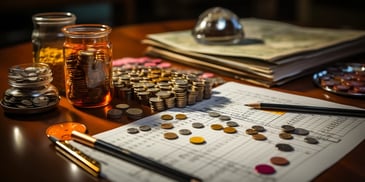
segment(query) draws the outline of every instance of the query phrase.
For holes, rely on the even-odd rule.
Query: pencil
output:
[[[365,117],[365,110],[355,109],[336,108],[328,107],[311,106],[295,105],[282,104],[270,103],[251,103],[249,104],[245,104],[245,106],[251,107],[256,109],[271,110],[282,111],[297,112],[312,113],[317,114],[338,115],[348,116]]]
[[[167,177],[174,179],[178,181],[195,182],[201,182],[202,180],[196,177],[190,175],[178,170],[162,164],[143,156],[133,152],[127,149],[119,147],[101,140],[80,132],[74,130],[72,132],[72,136],[74,140],[90,147],[94,148],[103,152],[121,159],[139,166],[150,170],[158,173]]]

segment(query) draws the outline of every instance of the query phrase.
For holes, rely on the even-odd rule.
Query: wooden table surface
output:
[[[106,119],[106,112],[111,106],[95,109],[77,109],[68,103],[64,97],[62,97],[59,105],[55,110],[46,113],[28,116],[22,115],[7,115],[0,108],[0,138],[2,142],[0,159],[1,163],[1,179],[8,181],[102,181],[105,179],[96,179],[68,160],[63,158],[55,152],[54,146],[47,138],[45,132],[50,125],[66,121],[74,121],[82,123],[86,125],[88,129],[88,133],[92,135],[120,126],[131,121],[121,122],[117,122]],[[145,46],[141,44],[141,40],[147,35],[145,34],[176,30],[189,29],[193,27],[195,21],[173,21],[169,22],[160,22],[120,27],[114,27],[112,31],[111,38],[113,45],[113,59],[125,57],[139,57],[144,56]],[[316,177],[313,181],[365,181],[365,143],[363,140],[357,147],[332,166]],[[365,99],[352,98],[335,95],[324,91],[313,85],[310,75],[301,78],[282,86],[273,88],[275,90],[313,97],[321,99],[365,108]],[[30,42],[0,49],[0,77],[2,80],[0,83],[0,92],[4,93],[9,86],[7,82],[7,69],[13,65],[32,62],[32,46]],[[361,55],[351,58],[351,60],[365,62],[365,55]],[[173,66],[182,69],[189,69],[189,67],[174,63]],[[233,79],[222,76],[226,81],[232,81]],[[120,102],[118,99],[114,99],[113,104]],[[144,111],[149,114],[148,108]],[[245,83],[241,81],[233,80],[238,82]]]

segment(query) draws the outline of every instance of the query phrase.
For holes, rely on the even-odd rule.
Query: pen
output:
[[[56,137],[50,136],[48,136],[49,140],[51,140],[56,146],[56,150],[78,165],[95,177],[98,177],[100,173],[100,163],[97,161],[86,155],[76,148],[74,147],[66,141],[59,141]]]
[[[338,108],[326,107],[311,106],[295,105],[282,104],[268,103],[251,103],[249,104],[245,104],[245,106],[248,106],[256,109],[273,110],[280,111],[301,112],[309,113],[322,114],[338,115],[349,116],[365,117],[365,110],[353,109]]]
[[[203,181],[196,177],[190,175],[178,170],[167,166],[162,164],[143,156],[126,149],[119,147],[88,135],[74,130],[72,132],[72,136],[74,140],[83,144],[101,151],[126,161],[140,166],[150,170],[179,181],[183,181],[196,182]]]

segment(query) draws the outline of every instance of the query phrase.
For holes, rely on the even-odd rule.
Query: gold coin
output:
[[[61,123],[55,124],[47,128],[46,133],[47,136],[52,136],[62,141],[65,140],[70,140],[72,139],[71,134],[73,130],[83,133],[85,133],[87,129],[85,125],[80,123],[74,122],[65,122]]]
[[[162,116],[161,114],[161,119],[164,120],[172,120],[173,118],[173,116],[169,114],[163,114]]]
[[[211,127],[213,130],[219,130],[223,129],[223,126],[220,124],[212,124]]]
[[[161,126],[162,129],[170,129],[174,128],[173,124],[171,123],[162,123]]]
[[[259,140],[266,140],[267,139],[266,136],[265,136],[261,134],[255,134],[251,136],[254,138],[252,139]]]
[[[183,120],[187,119],[187,116],[184,114],[177,114],[176,113],[175,118],[179,120]]]
[[[246,132],[246,134],[251,135],[259,134],[258,133],[258,131],[254,129],[247,129]]]
[[[168,133],[164,133],[164,138],[171,140],[179,138],[177,137],[179,136],[175,133],[171,132],[166,132]]]
[[[238,131],[233,127],[226,127],[222,130],[226,133],[230,133],[229,134],[235,133]]]
[[[205,139],[203,137],[199,136],[195,136],[190,138],[190,142],[194,144],[201,144],[205,143]]]
[[[289,133],[288,133],[283,132],[279,134],[279,136],[280,138],[290,140],[288,139],[293,139],[293,136]]]

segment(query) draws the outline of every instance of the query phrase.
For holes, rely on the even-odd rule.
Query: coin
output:
[[[203,137],[199,136],[195,136],[190,138],[190,142],[194,144],[201,144],[205,143],[205,139]]]
[[[240,125],[236,122],[232,121],[228,121],[226,124],[228,125],[226,126],[233,127],[237,127]]]
[[[244,132],[246,132],[246,134],[251,135],[258,134],[258,131],[257,131],[253,129],[248,129]]]
[[[288,125],[282,125],[281,127],[283,131],[283,132],[290,133],[294,132],[295,128],[294,126]]]
[[[226,127],[222,130],[226,133],[230,133],[229,134],[235,133],[238,131],[233,127]]]
[[[177,114],[176,113],[175,118],[179,120],[183,120],[187,119],[187,116],[184,114]]]
[[[295,128],[295,129],[293,133],[299,135],[308,135],[309,133],[309,131],[305,129],[301,128]]]
[[[192,132],[188,129],[180,129],[179,132],[181,135],[190,135],[191,133]]]
[[[161,119],[164,120],[172,120],[173,118],[173,116],[169,114],[163,114],[162,116],[161,114]]]
[[[164,133],[164,138],[171,140],[179,138],[178,137],[178,135],[176,133],[172,132],[166,132],[168,133]]]
[[[252,137],[253,139],[262,141],[267,139],[265,135],[259,134],[253,134]]]
[[[150,131],[151,129],[151,127],[147,125],[143,125],[139,126],[139,129],[142,131]]]
[[[220,124],[212,124],[211,127],[211,129],[215,130],[219,130],[223,129],[223,126]]]
[[[279,143],[279,144],[274,145],[281,151],[287,152],[294,151],[294,149],[291,145],[283,143]]]
[[[122,117],[122,111],[118,109],[110,109],[107,113],[107,117],[111,119],[118,119]]]
[[[131,127],[133,128],[128,128],[127,131],[129,134],[134,134],[139,133],[139,130],[136,128]]]
[[[210,111],[212,112],[208,112],[209,116],[214,117],[218,117],[221,115],[217,112],[216,112]]]
[[[277,156],[273,156],[275,157],[270,158],[270,162],[273,164],[283,166],[288,165],[290,163],[286,158]]]
[[[283,132],[279,134],[279,137],[283,139],[288,139],[286,140],[290,139],[293,139],[293,136],[289,133]]]
[[[173,124],[171,123],[162,123],[161,126],[162,129],[170,129],[174,128]]]
[[[85,125],[80,123],[74,122],[62,122],[64,123],[60,123],[49,126],[46,131],[46,135],[49,136],[53,136],[59,139],[60,140],[70,140],[72,139],[71,134],[73,130],[83,133],[85,133],[87,129]]]
[[[129,108],[130,106],[127,104],[117,104],[115,107],[118,109],[125,110]]]
[[[266,164],[258,164],[260,165],[256,165],[255,168],[255,169],[258,173],[267,175],[272,174],[273,174],[277,171],[270,165]]]
[[[316,138],[310,137],[306,137],[305,136],[304,141],[310,144],[318,144],[319,142]]]
[[[192,127],[195,128],[204,128],[204,125],[203,124],[198,122],[194,122],[193,124],[192,122]]]
[[[259,125],[255,125],[251,127],[253,128],[251,129],[253,129],[259,132],[264,132],[266,130],[263,126]]]
[[[219,119],[222,121],[226,121],[231,120],[231,117],[226,115],[223,115],[219,116]]]

